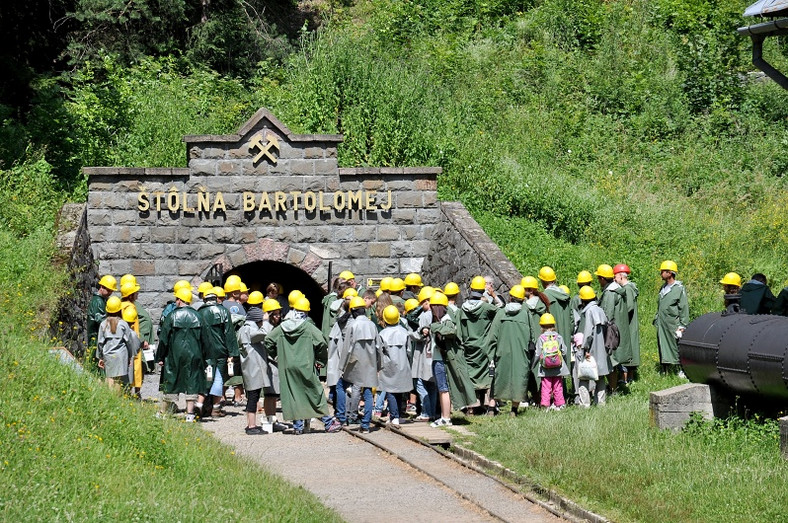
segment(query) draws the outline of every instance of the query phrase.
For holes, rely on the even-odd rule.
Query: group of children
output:
[[[604,404],[605,377],[614,368],[604,337],[608,321],[592,288],[578,277],[579,294],[572,298],[567,287],[555,285],[555,272],[547,266],[538,273],[545,292],[540,292],[537,279],[529,276],[510,289],[508,304],[497,295],[490,280],[479,275],[471,280],[465,301],[459,305],[460,287],[453,281],[438,289],[423,285],[420,275],[413,273],[401,278],[383,278],[377,291],[359,289],[353,274],[345,270],[333,283],[331,292],[323,299],[323,319],[319,329],[310,318],[310,301],[298,290],[291,292],[283,309],[283,298],[249,291],[237,276],[230,276],[223,288],[203,283],[193,304],[191,284],[182,280],[176,284],[174,305],[165,308],[160,327],[165,326],[166,339],[160,339],[159,365],[180,378],[161,381],[164,394],[187,393],[187,417],[193,420],[195,412],[188,400],[195,401],[198,415],[206,397],[212,396],[210,416],[221,417],[228,367],[238,357],[246,396],[247,434],[265,433],[257,424],[258,404],[262,395],[267,431],[288,429],[275,416],[278,402],[295,435],[305,431],[304,419],[321,417],[328,432],[335,432],[344,424],[358,422],[362,431],[369,431],[372,418],[388,410],[388,422],[395,425],[408,416],[438,427],[450,425],[452,408],[471,413],[497,414],[502,403],[510,400],[512,416],[523,406],[532,404],[551,409],[563,409],[570,387],[578,404],[589,407],[592,399]],[[122,312],[117,296],[106,298],[106,315],[97,332],[98,356],[110,384],[133,374],[133,362],[141,345],[129,308]],[[172,342],[177,327],[167,317],[180,306],[200,309],[194,320],[203,334],[190,341]],[[190,351],[188,369],[180,369],[172,350]],[[332,399],[335,416],[329,416],[327,400]],[[174,384],[180,380],[192,384],[181,390]],[[200,376],[182,377],[198,371]]]

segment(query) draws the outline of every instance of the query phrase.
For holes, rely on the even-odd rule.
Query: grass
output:
[[[111,520],[126,521],[172,521],[217,519],[239,521],[342,521],[337,514],[322,505],[310,492],[288,483],[253,463],[236,458],[232,448],[221,444],[194,424],[154,418],[155,407],[112,393],[105,384],[89,373],[77,373],[47,354],[50,344],[42,338],[54,297],[63,287],[64,275],[58,270],[41,271],[41,262],[52,254],[52,231],[46,224],[22,239],[3,229],[0,235],[0,298],[4,313],[0,319],[0,452],[0,519],[10,521]]]
[[[631,394],[611,398],[606,406],[587,410],[571,407],[558,413],[529,409],[516,418],[472,418],[470,428],[477,436],[461,438],[462,444],[614,521],[662,522],[667,521],[784,521],[788,519],[783,508],[788,500],[788,464],[780,455],[778,426],[775,420],[743,422],[737,418],[710,423],[694,422],[683,432],[660,431],[649,426],[648,392],[677,382],[677,378],[651,378],[635,384]]]

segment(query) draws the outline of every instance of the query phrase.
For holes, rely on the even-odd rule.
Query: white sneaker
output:
[[[434,422],[433,422],[429,425],[434,428],[438,428],[448,426],[452,426],[452,423],[450,419],[444,418],[440,418]]]
[[[678,375],[678,377],[683,379],[687,379],[686,375],[683,370],[680,370],[677,375]]]
[[[193,414],[186,414],[185,421],[185,422],[190,423],[192,423],[196,421],[195,419],[195,415]]]
[[[396,425],[398,426],[400,425],[400,421],[399,418],[393,418],[395,419],[392,419],[388,422],[392,425]]]

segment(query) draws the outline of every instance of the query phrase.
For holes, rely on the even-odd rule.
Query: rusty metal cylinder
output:
[[[716,312],[703,315],[690,323],[679,341],[679,358],[685,373],[692,382],[718,386],[732,393],[747,396],[755,396],[770,400],[788,401],[788,317],[765,315],[725,314]]]

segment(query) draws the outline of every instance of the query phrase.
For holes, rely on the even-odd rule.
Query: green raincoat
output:
[[[501,400],[510,400],[514,403],[526,401],[529,376],[530,362],[528,347],[531,341],[530,323],[527,309],[520,303],[513,302],[506,305],[503,309],[499,309],[491,327],[487,343],[495,365],[495,374],[492,384],[492,397]]]
[[[533,296],[524,302],[524,308],[526,308],[529,314],[530,329],[531,341],[535,344],[541,332],[539,321],[542,315],[548,311],[546,306],[542,300],[537,296]]]
[[[556,330],[564,340],[569,340],[573,332],[573,325],[570,304],[571,299],[570,295],[561,290],[557,285],[551,284],[542,292],[548,297],[550,304],[549,309],[556,321]]]
[[[600,297],[599,304],[608,319],[608,322],[614,322],[618,328],[620,335],[620,342],[618,348],[610,355],[613,366],[621,364],[626,365],[630,365],[632,360],[632,352],[630,338],[629,319],[628,310],[624,295],[617,292],[621,287],[617,282],[610,282],[602,292]]]
[[[87,310],[87,324],[88,346],[91,347],[96,347],[99,327],[102,322],[106,317],[106,299],[96,293],[92,297]]]
[[[134,303],[137,311],[138,317],[139,336],[141,341],[151,344],[154,342],[153,327],[152,320],[149,313],[137,303]]]
[[[483,300],[467,300],[459,310],[458,319],[459,323],[458,336],[463,348],[470,378],[476,390],[485,390],[490,388],[492,380],[489,374],[489,364],[491,360],[491,354],[486,343],[492,322],[499,309]]]
[[[205,355],[203,351],[203,342],[204,336],[198,313],[189,306],[183,306],[175,309],[166,317],[161,328],[156,357],[157,361],[164,362],[160,386],[163,393],[174,394],[180,393],[191,394],[197,394],[204,393],[206,389],[205,370]]]
[[[468,374],[468,369],[462,348],[457,337],[457,328],[447,313],[439,322],[435,322],[430,325],[430,330],[432,341],[434,361],[444,361],[451,402],[455,408],[462,408],[477,402],[474,386]]]
[[[687,294],[682,282],[676,280],[672,286],[663,285],[659,293],[657,313],[653,322],[657,329],[657,338],[661,364],[679,364],[678,347],[676,332],[680,327],[686,327],[689,322],[689,310]]]
[[[635,283],[630,281],[622,287],[619,287],[615,292],[622,296],[625,300],[629,325],[629,336],[631,352],[631,361],[625,365],[634,367],[639,366],[641,362],[640,355],[640,345],[638,315],[638,299],[639,291]]]
[[[278,363],[282,411],[284,419],[291,420],[306,419],[328,415],[327,401],[315,367],[316,362],[325,367],[327,363],[327,344],[321,332],[314,324],[303,319],[287,319],[269,333],[265,340],[265,347],[270,357],[275,358]]]
[[[327,341],[328,339],[332,328],[336,320],[338,309],[330,307],[338,298],[337,292],[331,292],[324,297],[322,301],[323,311],[321,330]]]
[[[206,302],[204,306],[199,309],[198,314],[205,330],[206,356],[206,362],[219,370],[224,379],[228,379],[227,361],[229,357],[238,358],[240,354],[235,329],[228,310],[214,301]]]

